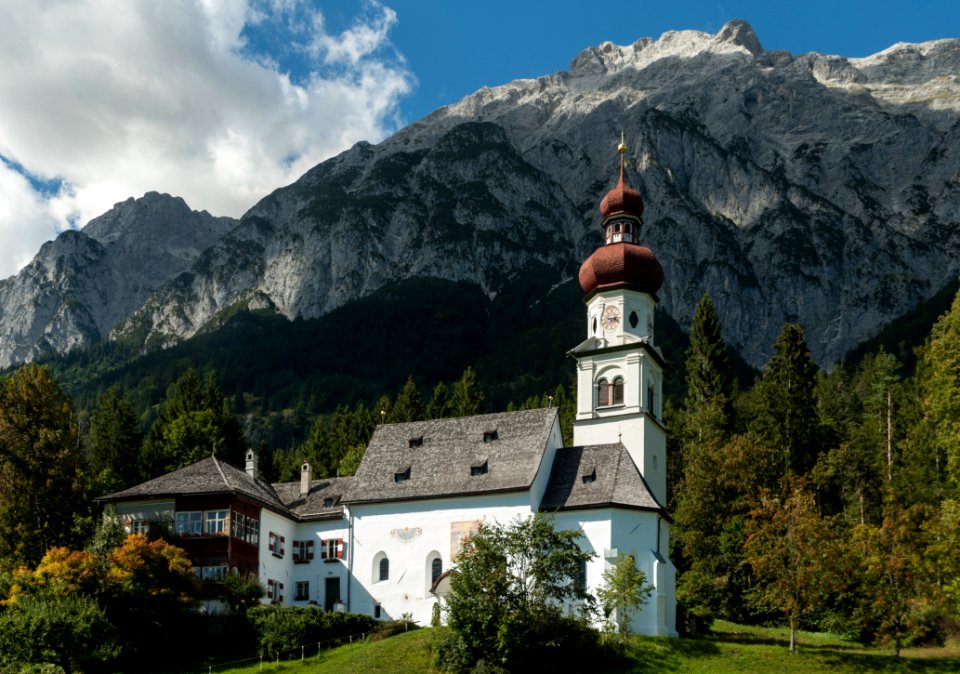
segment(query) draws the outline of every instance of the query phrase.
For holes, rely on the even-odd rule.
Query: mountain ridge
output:
[[[240,307],[273,311],[288,318],[315,318],[389,283],[421,275],[476,283],[493,298],[506,278],[536,264],[555,269],[556,284],[573,277],[580,262],[601,242],[596,205],[617,176],[613,148],[622,128],[632,149],[626,154],[628,177],[648,203],[642,241],[656,252],[667,275],[661,298],[664,309],[684,326],[703,291],[712,294],[728,341],[754,366],[762,365],[783,322],[801,322],[817,362],[828,366],[888,322],[930,296],[960,271],[960,76],[960,40],[898,45],[863,59],[765,50],[747,22],[733,21],[714,34],[679,30],[621,47],[607,42],[577,54],[568,71],[483,89],[404,128],[377,146],[360,143],[262,199],[178,274],[166,280],[112,330],[111,338],[139,341],[146,349],[172,345],[216,322],[218,314]]]

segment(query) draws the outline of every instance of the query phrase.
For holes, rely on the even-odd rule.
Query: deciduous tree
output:
[[[90,510],[82,498],[81,480],[83,465],[69,400],[52,377],[48,368],[30,364],[17,370],[0,383],[0,558],[12,563],[33,564],[51,547],[72,543],[79,535],[73,528],[75,516]]]
[[[801,621],[813,611],[823,605],[832,588],[838,587],[840,579],[835,573],[839,548],[830,524],[818,514],[813,495],[798,484],[784,500],[769,493],[760,506],[751,513],[745,547],[747,558],[758,580],[757,601],[762,607],[783,612],[789,623],[790,631],[790,651],[797,649],[797,635]]]

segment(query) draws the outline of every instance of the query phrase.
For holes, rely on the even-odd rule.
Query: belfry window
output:
[[[600,379],[597,384],[597,406],[600,407],[609,405],[609,382],[605,379]]]
[[[647,390],[647,408],[650,415],[656,418],[655,398],[654,389],[653,385],[648,385]]]
[[[612,389],[611,404],[616,405],[624,404],[624,381],[622,377],[616,377],[613,382]]]
[[[603,407],[617,405],[622,405],[624,402],[624,378],[617,376],[612,383],[605,379],[600,379],[597,383],[597,407]]]

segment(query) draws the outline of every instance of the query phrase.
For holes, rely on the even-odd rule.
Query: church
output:
[[[602,573],[622,554],[632,556],[654,589],[648,602],[634,618],[632,628],[639,634],[676,636],[675,570],[669,558],[669,516],[666,510],[666,431],[661,419],[664,359],[654,339],[654,308],[664,275],[653,251],[639,244],[644,204],[640,193],[628,186],[624,163],[625,144],[620,143],[620,179],[600,203],[604,242],[581,266],[579,276],[586,306],[585,339],[568,352],[576,362],[577,404],[572,447],[564,447],[556,408],[380,425],[375,431],[355,476],[313,480],[310,464],[302,464],[300,482],[270,484],[259,475],[256,453],[249,450],[243,470],[211,457],[136,486],[98,499],[132,534],[147,531],[152,523],[166,522],[191,559],[198,577],[215,583],[230,572],[256,576],[266,588],[265,602],[365,613],[383,619],[410,617],[422,625],[430,624],[435,605],[445,597],[461,544],[483,521],[504,523],[540,512],[554,514],[557,528],[581,531],[580,545],[593,555],[577,580],[593,593],[602,583]],[[219,610],[216,598],[206,601],[207,610]]]

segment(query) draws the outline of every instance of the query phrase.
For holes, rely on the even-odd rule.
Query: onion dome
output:
[[[648,248],[638,243],[644,203],[640,194],[626,184],[623,156],[627,149],[622,139],[617,151],[621,154],[620,178],[617,185],[601,201],[600,208],[603,218],[602,223],[605,233],[605,244],[599,248],[582,264],[579,274],[579,280],[585,294],[588,298],[600,290],[616,288],[628,288],[655,296],[663,282],[663,270],[654,253]]]
[[[621,153],[620,177],[617,185],[604,196],[600,204],[600,212],[604,219],[617,214],[625,214],[641,218],[644,208],[644,203],[640,193],[627,185],[623,157]],[[625,147],[622,143],[620,147]]]
[[[622,287],[640,291],[654,296],[663,284],[663,270],[654,253],[647,247],[631,243],[615,243],[599,247],[582,265],[579,272],[579,281],[586,296],[590,296],[600,290]]]

